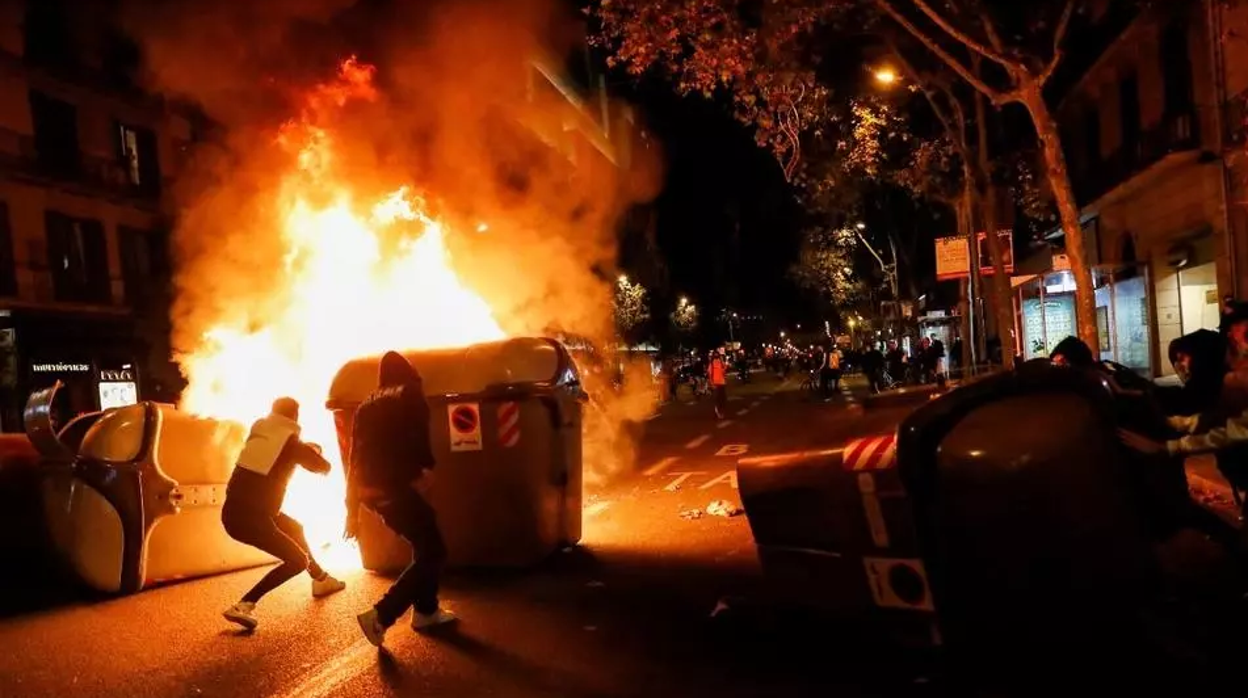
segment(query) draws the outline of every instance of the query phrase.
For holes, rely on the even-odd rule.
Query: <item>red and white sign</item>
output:
[[[498,436],[500,445],[504,448],[511,448],[517,446],[520,440],[519,407],[518,403],[512,402],[504,402],[499,405],[498,412]]]
[[[851,471],[885,470],[894,467],[896,455],[896,440],[895,435],[886,435],[863,438],[852,441],[847,445],[843,452],[843,469]]]
[[[448,405],[448,418],[450,451],[477,451],[482,450],[482,444],[479,405],[475,403],[460,403]]]

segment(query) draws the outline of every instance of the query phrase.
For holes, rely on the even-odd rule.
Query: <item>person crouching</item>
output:
[[[273,403],[270,414],[256,421],[252,427],[228,484],[221,519],[227,532],[233,539],[264,551],[278,558],[280,564],[270,570],[239,601],[223,613],[226,619],[252,631],[258,624],[252,611],[264,595],[306,570],[312,578],[312,596],[322,597],[344,589],[346,584],[331,576],[313,559],[301,525],[281,510],[289,481],[297,464],[316,474],[326,475],[332,467],[321,455],[318,446],[300,441],[299,405],[293,398],[283,397]]]

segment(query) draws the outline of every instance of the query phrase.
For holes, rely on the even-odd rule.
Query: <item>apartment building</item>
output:
[[[192,120],[159,99],[143,94],[128,81],[139,54],[125,38],[88,18],[61,12],[52,0],[32,0],[24,5],[4,2],[0,15],[0,430],[22,430],[21,410],[29,391],[60,381],[66,386],[62,417],[148,398],[169,399],[176,395],[178,375],[168,361],[167,307],[170,266],[167,248],[171,217],[166,194],[180,157],[193,139]]]
[[[1081,208],[1086,256],[1094,269],[1101,340],[1100,355],[1152,376],[1172,374],[1166,351],[1171,340],[1199,329],[1217,329],[1221,297],[1235,293],[1248,267],[1236,261],[1244,252],[1242,215],[1238,223],[1227,155],[1224,74],[1231,63],[1222,53],[1217,18],[1226,11],[1221,0],[1156,4],[1143,9],[1106,10],[1115,3],[1101,3],[1104,47],[1062,98],[1058,111],[1071,176]],[[1024,356],[1042,355],[1073,328],[1073,284],[1059,266],[1020,291]]]

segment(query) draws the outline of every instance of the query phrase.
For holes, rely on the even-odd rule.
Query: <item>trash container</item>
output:
[[[197,417],[175,409],[172,405],[147,402],[81,416],[57,431],[52,423],[50,407],[59,385],[32,394],[26,408],[26,422],[29,435],[43,457],[43,501],[50,535],[58,554],[87,586],[103,592],[130,594],[159,583],[241,569],[273,561],[269,555],[230,539],[221,522],[221,506],[238,447],[242,442],[242,425]]]
[[[492,566],[531,566],[562,547],[577,544],[581,537],[582,455],[581,409],[584,395],[576,368],[567,350],[555,339],[518,338],[448,350],[403,352],[421,374],[431,411],[431,439],[436,460],[435,481],[430,497],[448,547],[448,565],[459,567]],[[343,461],[349,462],[354,410],[377,386],[379,356],[353,360],[341,368],[331,386],[326,406],[333,412]],[[358,536],[364,568],[377,571],[394,571],[405,567],[412,557],[408,546],[366,509],[362,511]]]

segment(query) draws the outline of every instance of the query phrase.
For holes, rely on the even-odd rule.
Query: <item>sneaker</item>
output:
[[[376,647],[382,646],[387,628],[380,622],[376,609],[372,608],[365,612],[358,615],[357,620],[367,640]]]
[[[345,589],[345,582],[337,579],[330,575],[326,574],[324,578],[312,581],[312,595],[316,598],[327,596]]]
[[[459,619],[452,613],[444,609],[439,609],[431,614],[422,614],[417,612],[413,612],[412,629],[417,632],[425,632],[444,625],[454,623]]]
[[[253,630],[257,627],[258,622],[252,614],[256,605],[251,602],[240,601],[229,608],[222,614],[226,619],[241,626],[248,631]]]

